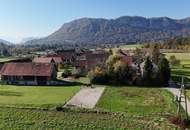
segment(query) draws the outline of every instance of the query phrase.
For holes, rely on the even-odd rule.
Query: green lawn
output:
[[[167,59],[168,58],[173,55],[178,59],[183,60],[190,60],[190,53],[163,53],[166,54]]]
[[[0,62],[4,62],[16,59],[12,57],[0,57]]]
[[[128,115],[143,115],[159,113],[167,113],[174,114],[176,111],[176,105],[173,101],[173,97],[167,90],[156,88],[149,88],[129,87],[107,87],[106,91],[105,92],[98,103],[96,107],[100,109],[103,109],[108,111],[119,112],[123,112],[127,114]]]
[[[26,86],[28,87],[20,86],[12,86],[0,85],[0,106],[2,107],[6,106],[11,107],[23,107],[42,108],[50,108],[54,107],[58,105],[62,105],[77,92],[80,88],[79,86],[63,87],[52,87],[32,87]]]
[[[89,84],[90,83],[90,79],[87,77],[81,77],[77,79],[74,81],[85,84]]]
[[[182,75],[190,78],[190,68],[183,68],[179,66],[177,67],[172,67],[172,70],[171,71],[173,75]]]
[[[180,64],[182,65],[178,66],[171,66],[172,79],[177,82],[178,82],[182,79],[178,80],[175,79],[178,79],[174,77],[179,76],[185,76],[189,78],[190,78],[190,68],[184,68],[183,65],[188,65],[189,67],[190,63],[190,53],[163,53],[167,56],[165,57],[169,59],[169,57],[173,55],[178,59],[180,60]]]
[[[167,117],[160,118],[154,119],[156,118],[152,116],[144,117],[132,117],[119,114],[113,114],[91,113],[69,112],[44,111],[30,110],[19,109],[5,108],[0,108],[0,129],[4,130],[8,129],[23,130],[27,129],[34,130],[159,130],[177,130],[178,128],[168,122]]]

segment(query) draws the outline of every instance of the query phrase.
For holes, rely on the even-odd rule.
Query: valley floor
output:
[[[0,129],[12,129],[12,128],[21,130],[24,129],[31,129],[35,130],[48,129],[57,129],[55,130],[68,129],[87,130],[92,129],[121,130],[128,129],[132,130],[143,129],[155,129],[153,130],[162,129],[177,129],[180,128],[170,123],[169,119],[175,115],[176,109],[176,105],[173,101],[173,96],[167,90],[156,88],[128,87],[111,87],[107,86],[102,96],[94,109],[67,109],[65,108],[61,111],[56,111],[55,109],[43,110],[45,108],[43,104],[51,104],[55,107],[58,106],[71,98],[71,96],[79,90],[79,86],[65,87],[53,87],[53,89],[42,87],[34,88],[30,87],[24,88],[26,87],[6,86],[2,86],[0,92],[1,90],[0,99]],[[29,101],[33,101],[33,104],[38,104],[39,106],[34,109],[28,109],[28,105]],[[14,102],[14,108],[9,106],[8,104],[13,105]],[[29,96],[31,92],[35,97]],[[20,100],[24,104],[19,104]],[[24,97],[22,100],[18,99]],[[65,94],[69,92],[69,95]],[[44,96],[47,94],[49,96]],[[20,92],[20,95],[17,93]],[[2,105],[6,104],[6,106]]]

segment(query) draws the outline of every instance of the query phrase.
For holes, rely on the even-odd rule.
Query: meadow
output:
[[[171,68],[172,80],[177,83],[181,83],[181,78],[182,80],[181,76],[185,76],[186,78],[184,80],[185,83],[190,83],[190,53],[163,53],[167,56],[165,57],[169,59],[169,57],[173,55],[177,58],[175,59],[179,59],[180,61],[180,65],[178,66],[171,66]],[[187,96],[190,100],[190,89],[187,89]]]
[[[51,87],[44,87],[37,86],[39,87],[30,86],[24,87],[26,86],[16,86],[4,85],[0,85],[0,107],[7,107],[26,108],[52,108],[60,105],[64,105],[68,99],[69,99],[81,88],[78,86],[60,87],[49,86]]]
[[[12,57],[0,57],[0,62],[5,62],[16,59]]]
[[[176,105],[173,101],[173,97],[170,92],[166,90],[158,88],[148,88],[142,87],[144,88],[137,87],[133,86],[135,87],[108,87],[99,101],[96,107],[103,110],[114,112],[120,112],[124,113],[128,115],[145,115],[161,113],[165,113],[175,114],[176,110]]]
[[[122,49],[133,49],[140,48],[144,45],[138,44],[132,44],[128,45],[123,45],[119,47]]]
[[[178,66],[171,66],[171,71],[173,76],[185,76],[189,78],[190,78],[190,53],[163,53],[167,56],[165,57],[169,59],[169,57],[173,55],[177,58],[175,59],[179,59],[180,61],[180,65]],[[185,67],[186,66],[188,67]]]

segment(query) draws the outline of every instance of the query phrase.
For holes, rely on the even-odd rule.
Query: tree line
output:
[[[190,37],[174,37],[176,38],[169,39],[159,43],[156,43],[159,47],[161,49],[166,49],[181,50],[190,50]],[[150,47],[152,45],[150,44],[155,44],[155,43],[145,43],[144,46],[146,48]]]

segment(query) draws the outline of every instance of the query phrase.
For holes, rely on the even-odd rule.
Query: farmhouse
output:
[[[1,78],[1,79],[4,83],[11,84],[29,85],[50,85],[51,83],[51,81],[55,80],[57,76],[57,74],[55,66],[53,64],[43,63],[5,63],[0,72]]]
[[[105,63],[108,57],[109,57],[109,53],[108,53],[104,51],[98,50],[99,51],[95,50],[97,51],[88,51],[84,52],[78,56],[76,57],[75,66],[76,68],[82,72],[86,72],[94,68],[98,65],[105,65]]]
[[[58,56],[60,56],[62,59],[64,63],[73,64],[76,58],[76,53],[75,49],[70,49],[72,50],[59,50],[56,52]]]
[[[120,50],[116,53],[121,56],[123,62],[129,65],[130,66],[134,65],[133,64],[133,57],[128,51],[127,49],[127,51],[121,50]]]
[[[35,57],[33,60],[34,63],[50,63],[61,64],[63,61],[61,57]]]

